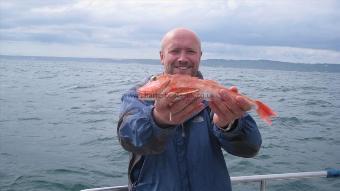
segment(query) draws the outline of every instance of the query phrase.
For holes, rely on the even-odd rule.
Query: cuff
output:
[[[214,129],[216,130],[220,137],[221,136],[232,137],[239,134],[239,132],[241,132],[245,125],[245,119],[248,114],[246,114],[240,118],[235,120],[231,127],[231,130],[230,128],[228,132],[226,129],[221,128],[216,125],[214,125]]]
[[[238,120],[234,120],[231,122],[223,128],[220,127],[216,125],[218,128],[219,129],[223,132],[227,132],[231,131],[236,127],[238,122],[236,121]]]
[[[232,133],[236,131],[240,128],[239,125],[239,123],[240,119],[237,119],[235,120],[230,123],[224,128],[222,128],[218,126],[215,123],[214,127],[215,126],[217,130],[218,131],[221,133]]]

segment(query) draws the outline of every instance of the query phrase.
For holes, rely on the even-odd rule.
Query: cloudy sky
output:
[[[0,54],[5,55],[63,56],[70,57],[138,58],[149,58],[158,59],[160,40],[166,31],[179,26],[193,29],[202,39],[203,59],[213,58],[234,59],[265,59],[294,62],[311,63],[340,63],[340,1],[334,0],[204,0],[72,0],[0,0]]]

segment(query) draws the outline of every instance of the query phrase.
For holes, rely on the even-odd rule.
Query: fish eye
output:
[[[157,76],[153,76],[149,79],[152,81],[156,81],[157,80]]]

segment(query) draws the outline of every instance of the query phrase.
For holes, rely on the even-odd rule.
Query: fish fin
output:
[[[198,89],[193,89],[195,90],[189,90],[185,92],[181,92],[177,94],[180,96],[184,96],[190,94],[192,94],[199,91]]]
[[[268,124],[271,125],[272,123],[271,118],[277,116],[277,114],[268,106],[262,102],[258,100],[254,100],[256,104],[257,108],[256,111],[260,118]]]
[[[161,89],[163,89],[163,90],[170,84],[171,80],[169,79],[167,80],[161,85]]]

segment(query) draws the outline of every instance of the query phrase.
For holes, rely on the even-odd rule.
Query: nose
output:
[[[178,56],[178,60],[181,64],[181,62],[187,62],[188,60],[188,59],[187,55],[185,51],[181,51],[179,57]]]

